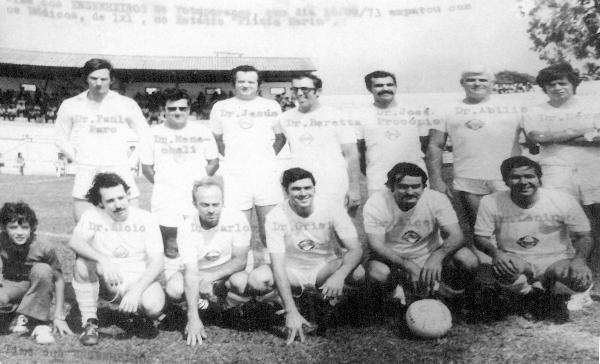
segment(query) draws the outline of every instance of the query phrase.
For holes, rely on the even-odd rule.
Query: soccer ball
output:
[[[424,338],[438,338],[444,336],[450,329],[452,325],[452,319],[450,311],[442,302],[432,299],[422,299],[411,304],[408,308],[406,314],[406,321],[411,332],[417,336]]]

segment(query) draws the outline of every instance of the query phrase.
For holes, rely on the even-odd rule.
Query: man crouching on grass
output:
[[[279,204],[267,215],[265,223],[267,246],[271,256],[272,268],[267,265],[261,266],[251,272],[248,281],[249,287],[255,292],[265,292],[272,289],[275,283],[285,310],[285,325],[288,332],[287,345],[292,344],[297,334],[304,341],[304,329],[310,329],[311,325],[300,313],[296,305],[292,291],[301,292],[305,289],[318,289],[322,299],[338,299],[343,296],[345,283],[357,283],[364,279],[364,271],[359,264],[362,254],[362,250],[355,227],[343,207],[328,203],[323,200],[314,198],[316,194],[315,179],[311,173],[301,168],[291,168],[283,172],[282,185],[288,198]],[[346,251],[341,259],[335,254],[332,230],[336,233]]]
[[[55,342],[48,324],[52,299],[52,292],[54,287],[55,308],[53,324],[55,329],[61,336],[73,334],[66,323],[63,309],[64,297],[64,282],[59,262],[53,244],[36,239],[35,233],[38,221],[34,212],[28,205],[22,202],[16,203],[5,203],[0,210],[0,314],[1,321],[7,318],[4,314],[11,314],[15,308],[17,314],[10,328],[13,333],[26,334],[34,327],[32,334],[38,344],[49,344]]]
[[[192,192],[193,202],[197,210],[197,215],[186,217],[178,229],[177,245],[184,264],[184,274],[177,272],[169,277],[166,287],[167,295],[174,300],[180,299],[185,292],[188,321],[186,326],[187,344],[193,347],[207,337],[198,309],[207,309],[209,304],[220,304],[221,308],[228,309],[243,304],[251,299],[241,296],[245,291],[248,277],[246,272],[247,256],[250,248],[251,230],[247,219],[241,211],[223,207],[223,192],[221,184],[213,177],[206,177],[194,183]]]
[[[164,292],[157,280],[163,269],[163,251],[162,240],[157,221],[149,212],[130,206],[128,196],[129,186],[116,173],[101,173],[96,175],[85,199],[96,208],[85,211],[75,229],[69,244],[76,254],[73,285],[82,318],[83,330],[80,341],[83,345],[96,345],[98,341],[98,328],[97,309],[99,293],[110,302],[119,303],[119,312],[145,315],[145,319],[138,315],[133,316],[134,327],[139,328],[139,336],[156,334],[152,320],[160,315],[165,302]]]
[[[525,157],[520,156],[506,159],[501,166],[501,174],[510,191],[500,192],[484,197],[479,208],[475,228],[475,240],[477,247],[492,258],[492,271],[496,280],[500,286],[514,293],[525,297],[525,314],[537,315],[543,312],[542,307],[550,302],[555,303],[554,307],[545,307],[562,316],[553,318],[560,320],[568,319],[566,301],[557,295],[549,295],[558,288],[571,295],[587,291],[592,283],[592,273],[586,262],[592,247],[590,224],[582,208],[572,196],[562,192],[541,187],[542,170],[538,163]]]

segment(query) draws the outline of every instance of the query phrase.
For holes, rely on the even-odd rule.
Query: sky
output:
[[[324,80],[324,92],[331,94],[366,94],[363,80],[365,74],[378,68],[396,73],[400,93],[450,92],[459,90],[458,80],[461,70],[470,65],[485,65],[495,72],[508,69],[534,74],[545,65],[531,49],[531,43],[526,33],[528,17],[521,15],[518,6],[529,1],[523,0],[332,0],[325,1],[301,0],[201,0],[0,0],[0,47],[56,52],[90,53],[99,55],[122,54],[141,55],[208,56],[233,54],[253,57],[309,57]]]

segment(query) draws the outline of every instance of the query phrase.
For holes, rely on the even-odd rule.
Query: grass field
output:
[[[368,325],[353,323],[330,329],[322,336],[310,336],[305,344],[296,343],[286,348],[284,340],[267,331],[240,331],[214,325],[206,327],[209,337],[203,345],[192,348],[186,346],[180,332],[161,330],[157,338],[150,340],[135,338],[120,340],[113,338],[102,338],[99,345],[90,348],[81,346],[76,337],[58,338],[56,345],[41,347],[29,338],[5,334],[0,336],[0,363],[167,363],[251,363],[396,363],[597,363],[600,332],[600,306],[597,301],[593,306],[572,314],[570,322],[560,325],[549,322],[529,322],[518,316],[509,316],[503,321],[488,323],[456,323],[447,336],[437,340],[419,340],[401,333],[392,323],[392,317],[375,319]],[[63,246],[73,226],[70,193],[72,178],[57,178],[46,176],[14,176],[0,175],[0,204],[9,201],[23,200],[34,208],[40,221],[38,230],[40,238],[49,239]],[[151,186],[141,179],[137,179],[142,192],[141,206],[148,209]],[[593,297],[598,300],[600,283],[597,277]],[[65,267],[69,266],[69,253],[63,253]],[[73,330],[77,330],[77,320],[71,320]],[[66,272],[67,280],[71,275]]]

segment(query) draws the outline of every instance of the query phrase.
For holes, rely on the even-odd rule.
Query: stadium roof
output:
[[[0,75],[18,77],[52,77],[57,74],[66,73],[72,74],[80,69],[86,61],[92,58],[104,58],[110,61],[116,69],[117,77],[138,81],[177,81],[181,82],[192,81],[208,81],[216,82],[228,80],[228,72],[236,66],[245,64],[252,65],[263,72],[267,81],[289,80],[290,73],[302,71],[312,71],[316,70],[309,58],[287,57],[234,57],[230,56],[206,57],[181,57],[116,55],[107,55],[30,51],[5,48],[0,48]]]

